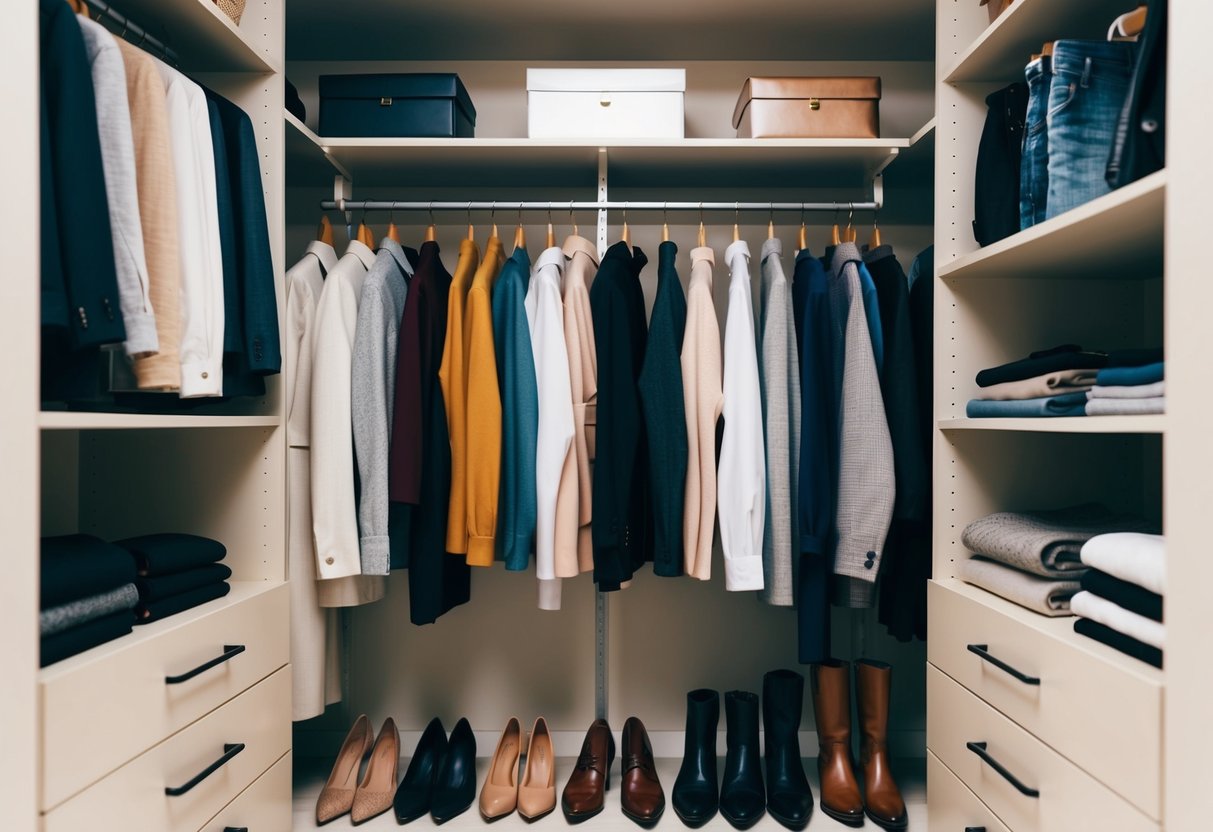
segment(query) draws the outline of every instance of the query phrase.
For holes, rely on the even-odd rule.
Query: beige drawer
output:
[[[957,681],[1154,818],[1161,818],[1162,674],[1158,670],[1074,633],[1072,618],[1053,619],[1035,614],[980,589],[958,582],[932,583],[930,590],[928,660]],[[1030,685],[993,663],[997,660],[1040,682]],[[988,659],[971,652],[969,645],[984,646]]]
[[[209,822],[203,826],[201,832],[223,832],[234,829],[246,829],[250,832],[292,832],[292,758],[289,752],[276,763]]]
[[[932,753],[927,751],[927,785],[930,828],[942,832],[964,832],[980,830],[984,832],[1009,832],[1008,828],[993,814],[989,808]]]
[[[236,581],[227,597],[145,627],[109,645],[53,665],[40,674],[42,733],[42,810],[48,811],[287,664],[289,601],[286,585]],[[182,675],[225,654],[225,647],[244,645],[244,651],[182,683],[167,684],[166,677]]]
[[[928,717],[928,748],[986,804],[1013,832],[1158,832],[1158,826],[1142,812],[1044,744],[930,664],[927,669]],[[983,759],[970,744],[982,744],[989,759]],[[1011,781],[1016,778],[1025,790],[1034,790],[1036,794],[1026,794]]]
[[[149,750],[46,815],[43,832],[127,832],[145,830],[160,832],[196,832],[290,749],[291,725],[289,718],[290,670],[284,668],[237,698]],[[170,797],[168,789],[183,789],[227,754],[232,757],[182,794]],[[236,753],[237,744],[245,746]]]

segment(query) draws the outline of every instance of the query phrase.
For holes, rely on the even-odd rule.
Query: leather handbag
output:
[[[746,80],[734,112],[733,123],[739,138],[879,138],[879,101],[881,94],[881,78],[868,76],[844,76],[840,77],[751,77]]]

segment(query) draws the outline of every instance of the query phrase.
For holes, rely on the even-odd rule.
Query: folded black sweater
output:
[[[40,573],[40,604],[42,609],[56,607],[66,603],[101,594],[135,581],[135,563],[125,549],[90,535],[75,534],[64,536],[43,538],[41,542]]]
[[[155,601],[140,604],[136,609],[139,624],[152,623],[224,596],[230,592],[230,585],[225,582],[219,582]]]
[[[1077,345],[1068,344],[1041,351],[1031,353],[1027,358],[1017,360],[996,367],[983,370],[977,374],[976,381],[980,387],[988,387],[997,384],[1028,379],[1052,372],[1075,369],[1100,369],[1107,365],[1108,357],[1105,353],[1084,351]]]
[[[230,568],[223,564],[216,563],[168,575],[141,577],[136,580],[140,601],[144,603],[161,600],[193,590],[222,582],[228,579],[232,573]]]
[[[102,617],[67,630],[41,639],[40,650],[40,666],[44,667],[130,633],[135,619],[131,610],[124,610],[117,613]]]
[[[115,542],[134,556],[139,576],[160,576],[176,573],[203,566],[222,560],[226,554],[226,549],[222,543],[205,537],[182,533],[160,533],[125,539]]]

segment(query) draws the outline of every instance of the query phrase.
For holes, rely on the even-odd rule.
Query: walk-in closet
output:
[[[352,826],[645,828],[1196,832],[1213,812],[1199,749],[1212,734],[1202,522],[1213,501],[1203,318],[1213,296],[1195,253],[1209,192],[1206,39],[1213,13],[1193,0],[859,0],[843,6],[778,0],[644,3],[312,0],[12,0],[0,40],[11,195],[0,209],[12,259],[0,293],[8,324],[11,378],[0,413],[0,522],[12,546],[0,600],[7,668],[0,690],[0,827],[18,832],[279,832]]]

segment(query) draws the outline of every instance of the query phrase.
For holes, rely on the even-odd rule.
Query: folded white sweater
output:
[[[1133,612],[1088,591],[1082,591],[1071,597],[1070,608],[1072,613],[1104,625],[1122,634],[1159,649],[1164,649],[1165,635],[1164,625]]]
[[[1166,567],[1165,537],[1157,535],[1129,532],[1119,532],[1095,536],[1087,541],[1081,549],[1080,558],[1083,564],[1142,587],[1154,593],[1165,595]]]

